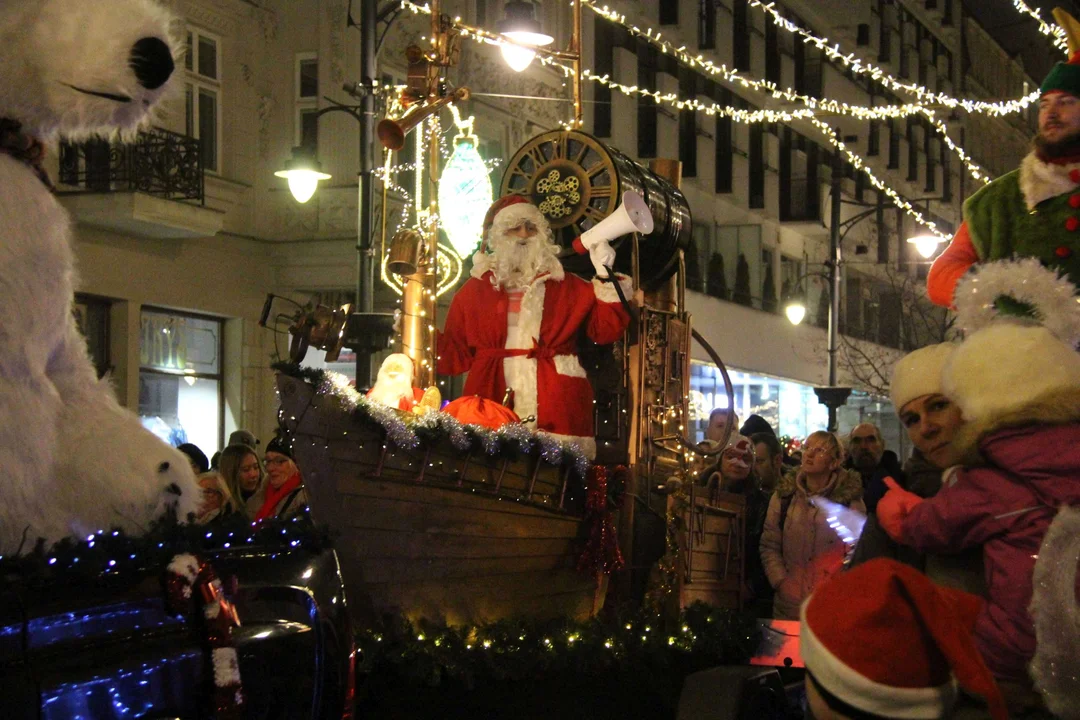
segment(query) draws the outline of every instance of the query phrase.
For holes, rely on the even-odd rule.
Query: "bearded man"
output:
[[[973,264],[1007,258],[1014,255],[1036,257],[1045,265],[1062,270],[1074,284],[1080,285],[1080,41],[1080,26],[1071,16],[1056,8],[1053,15],[1067,31],[1071,59],[1056,64],[1040,87],[1038,127],[1032,150],[1022,161],[1020,168],[993,181],[967,199],[963,207],[963,221],[949,246],[934,263],[929,273],[927,284],[929,298],[936,304],[951,308],[957,282]]]
[[[511,195],[495,201],[484,222],[485,241],[473,259],[471,277],[454,296],[438,343],[438,373],[452,375],[469,372],[463,393],[502,402],[508,389],[514,390],[513,410],[532,427],[565,441],[575,442],[591,458],[595,456],[592,388],[578,359],[576,343],[580,328],[597,344],[611,344],[623,336],[630,319],[611,283],[588,282],[563,270],[548,222],[541,212],[523,196]],[[627,297],[632,293],[628,278],[618,277]],[[606,244],[596,252],[611,252]]]
[[[380,367],[375,385],[367,393],[367,398],[402,411],[410,411],[423,399],[424,391],[413,386],[414,367],[411,357],[402,353],[393,353],[386,358]]]

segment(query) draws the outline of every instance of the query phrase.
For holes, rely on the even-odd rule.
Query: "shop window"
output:
[[[147,309],[141,313],[139,391],[139,413],[144,426],[174,446],[186,442],[196,444],[208,457],[222,448],[224,408],[222,385],[223,322],[214,318]]]

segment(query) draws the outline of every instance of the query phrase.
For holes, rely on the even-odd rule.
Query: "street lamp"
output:
[[[784,309],[787,319],[794,325],[800,325],[806,315],[807,311],[804,300],[800,297],[795,297],[786,304]]]
[[[296,201],[302,204],[310,200],[317,188],[319,180],[329,180],[332,176],[321,171],[321,166],[310,149],[303,146],[293,147],[292,156],[283,170],[275,171],[274,176],[287,179],[290,191]]]
[[[536,52],[535,47],[543,47],[549,45],[554,41],[553,37],[544,33],[541,24],[535,17],[535,9],[533,3],[520,0],[510,0],[504,7],[505,18],[497,24],[497,32],[515,43],[500,43],[501,53],[508,66],[517,72],[521,72],[528,68],[535,57]]]
[[[913,244],[921,256],[926,259],[931,258],[937,251],[942,242],[941,238],[935,235],[926,234],[908,238],[907,242]]]

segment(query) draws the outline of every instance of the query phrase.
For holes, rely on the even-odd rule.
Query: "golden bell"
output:
[[[422,260],[423,239],[419,232],[413,229],[404,229],[395,234],[390,244],[387,262],[387,270],[392,273],[403,277],[415,274],[418,270]]]

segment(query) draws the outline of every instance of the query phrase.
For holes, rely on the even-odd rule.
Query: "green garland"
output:
[[[269,519],[255,527],[241,514],[230,515],[204,525],[179,524],[173,514],[163,517],[142,535],[132,536],[119,529],[102,530],[83,538],[66,538],[49,547],[40,539],[30,551],[15,556],[0,556],[0,582],[31,588],[79,585],[108,585],[155,573],[161,573],[175,555],[182,553],[203,554],[234,550],[264,548],[279,552],[301,550],[318,552],[331,544],[330,532],[324,527],[315,525],[308,514],[304,513],[288,518]]]
[[[696,603],[683,611],[676,622],[667,624],[661,615],[645,610],[604,623],[596,618],[581,622],[568,619],[546,620],[506,620],[484,625],[455,627],[427,622],[415,624],[400,616],[386,617],[380,627],[362,630],[356,637],[364,660],[363,669],[370,677],[395,676],[419,685],[438,685],[447,681],[458,681],[470,687],[481,681],[526,681],[567,672],[600,676],[606,673],[674,672],[681,675],[721,664],[745,664],[757,646],[760,631],[756,619],[736,612]]]

